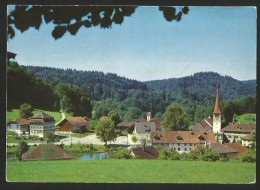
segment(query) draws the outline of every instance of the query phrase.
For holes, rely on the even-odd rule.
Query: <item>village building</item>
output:
[[[241,141],[242,145],[246,146],[247,147],[252,147],[255,140],[254,138],[255,138],[253,134],[249,134],[241,137]]]
[[[28,135],[29,133],[29,128],[30,124],[28,119],[24,118],[19,118],[14,120],[13,120],[8,123],[7,128],[8,131],[12,131],[16,133],[20,136],[21,135]]]
[[[189,128],[189,130],[194,131],[212,131],[213,125],[213,120],[209,117],[207,117],[205,118],[196,124],[195,125],[191,125]]]
[[[134,158],[141,159],[157,159],[159,156],[159,154],[157,150],[152,146],[146,146],[140,147],[140,146],[138,147],[134,147],[130,148],[131,152],[131,154]]]
[[[243,141],[244,138],[244,142],[245,146],[249,146],[247,145],[252,142],[249,137],[251,137],[246,135],[249,135],[253,133],[256,127],[256,125],[254,124],[248,124],[232,123],[228,123],[230,124],[220,130],[224,133],[225,137],[230,141],[228,142],[236,142]],[[242,143],[243,145],[243,142]]]
[[[211,131],[162,131],[154,131],[150,133],[151,144],[155,146],[159,146],[165,148],[170,148],[180,153],[185,152],[189,152],[193,148],[198,145],[200,144],[205,145],[213,143],[216,143],[214,133]]]
[[[63,119],[58,125],[59,127],[59,131],[65,133],[82,133],[87,131],[90,125],[90,121],[89,121],[82,117],[72,117]]]
[[[238,155],[242,154],[243,153],[248,150],[247,148],[239,143],[225,143],[223,144],[234,149],[238,151],[237,154]]]
[[[30,161],[43,160],[64,160],[73,159],[73,156],[72,156],[66,151],[62,149],[59,145],[51,144],[41,144],[39,145],[33,149],[28,151],[23,154],[22,155],[22,160]]]
[[[210,146],[209,147],[219,154],[221,157],[229,159],[235,159],[237,156],[238,152],[239,151],[231,147],[225,145],[225,144],[216,143],[212,143],[208,145]]]
[[[44,112],[42,112],[38,114],[31,117],[30,117],[29,121],[30,125],[30,135],[33,136],[44,137],[45,130],[46,131],[51,131],[54,135],[55,133],[55,122],[54,117],[53,117],[49,115]]]
[[[117,130],[122,131],[126,130],[132,127],[134,127],[134,122],[128,122],[124,121],[124,122],[119,123],[116,127]]]

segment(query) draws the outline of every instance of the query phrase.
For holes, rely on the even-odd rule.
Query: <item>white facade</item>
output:
[[[160,144],[156,143],[155,146],[162,146],[164,148],[170,148],[177,151],[179,153],[188,152],[194,148],[192,147],[194,147],[198,144],[192,143],[186,143],[170,144],[172,143]]]
[[[21,125],[19,124],[9,124],[7,128],[8,131],[12,131],[16,133],[20,136],[22,133],[21,129]]]
[[[216,134],[221,134],[221,114],[213,113],[213,133]]]
[[[31,124],[30,127],[30,135],[34,136],[43,137],[44,137],[44,132],[50,130],[48,131],[52,131],[54,135],[55,131],[55,123],[53,122],[47,122],[43,124]]]
[[[229,141],[229,142],[233,142],[234,138],[236,142],[241,140],[241,137],[243,137],[249,134],[241,133],[236,132],[238,133],[232,132],[224,132],[225,135]]]
[[[139,140],[144,139],[146,140],[146,144],[149,145],[151,144],[150,136],[150,132],[140,133],[136,133],[134,130],[133,134],[128,134],[128,143],[131,145],[141,145],[141,141]],[[132,140],[133,135],[134,136],[137,138],[137,142],[134,143]]]

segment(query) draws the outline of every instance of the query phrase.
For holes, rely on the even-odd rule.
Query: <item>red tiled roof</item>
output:
[[[162,129],[162,127],[161,120],[159,118],[158,118],[151,119],[151,122],[154,122],[156,126],[156,129]]]
[[[236,153],[239,152],[235,149],[230,147],[223,144],[217,143],[211,143],[209,146],[218,153],[220,154],[231,153]]]
[[[26,152],[22,155],[22,160],[56,160],[71,159],[73,158],[69,153],[57,145],[53,144],[40,144],[35,148]]]
[[[212,113],[220,114],[221,113],[220,110],[220,106],[219,93],[219,89],[217,89],[216,99],[215,103],[214,112]]]
[[[226,132],[238,132],[249,133],[253,132],[253,131],[256,126],[255,124],[248,124],[232,123],[228,123],[230,124],[225,127],[221,129],[221,131]]]
[[[232,148],[237,150],[238,152],[238,154],[240,154],[246,151],[248,149],[246,147],[241,145],[237,143],[225,143],[225,145]]]
[[[85,120],[83,117],[71,117],[67,119],[74,127],[86,127],[90,125],[90,122]]]
[[[215,137],[213,132],[211,131],[206,132],[204,131],[154,131],[156,132],[151,132],[150,136],[152,144],[160,143],[158,144],[164,143],[162,144],[169,143],[173,144],[182,143],[187,143],[204,144],[206,140],[207,143],[215,143]]]
[[[12,121],[8,122],[11,123],[13,123],[23,125],[29,125],[30,124],[28,119],[24,118],[19,118],[17,119],[16,119]]]
[[[55,122],[54,117],[53,117],[49,115],[44,112],[42,112],[40,113],[35,115],[31,117],[30,118],[30,123],[32,122],[36,123],[39,122],[43,123],[46,122]]]
[[[117,127],[130,127],[134,125],[134,123],[132,122],[122,122],[118,124]]]
[[[152,146],[146,146],[144,151],[143,147],[137,147],[131,148],[132,151],[136,158],[141,159],[154,159],[158,158],[159,154],[157,150]]]
[[[205,118],[199,122],[195,125],[192,125],[190,128],[191,131],[211,131],[212,129],[213,124],[213,120],[208,117]]]

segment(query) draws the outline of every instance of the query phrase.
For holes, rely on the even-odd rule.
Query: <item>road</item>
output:
[[[65,145],[76,144],[80,143],[81,144],[93,144],[104,145],[104,142],[102,142],[97,138],[95,134],[81,138],[75,137],[67,137],[60,140],[60,142],[53,143],[56,144],[61,144],[61,143]],[[127,145],[127,136],[120,136],[114,141],[116,142],[108,142],[108,146],[110,144],[124,145]],[[7,145],[11,146],[15,145],[16,146],[19,144],[17,143],[7,143]],[[38,145],[42,143],[40,143],[28,143],[28,145]]]
[[[60,143],[62,143],[66,145],[70,145],[71,143],[74,144],[80,143],[81,144],[91,144],[91,143],[93,144],[104,145],[104,142],[102,142],[97,138],[95,134],[92,134],[94,135],[90,135],[82,138],[73,137],[69,137],[62,139],[61,139]],[[118,136],[114,143],[113,141],[109,142],[108,141],[108,145],[110,144],[127,145],[127,136]]]
[[[65,114],[62,112],[61,111],[62,119],[56,123],[55,124],[56,127],[64,118],[65,120]]]

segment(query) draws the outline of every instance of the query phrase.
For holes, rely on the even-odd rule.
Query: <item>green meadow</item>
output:
[[[17,107],[16,109],[12,109],[6,112],[7,116],[6,114],[7,121],[9,121],[13,120],[17,118],[20,118],[19,110]],[[41,110],[48,114],[54,117],[55,121],[57,122],[61,120],[62,118],[61,113],[56,111]],[[34,115],[39,113],[42,111],[39,109],[34,109],[33,113]],[[69,113],[65,113],[65,117],[67,118],[73,116]]]
[[[244,163],[239,161],[221,162],[189,161],[152,160],[127,160],[105,159],[103,160],[88,160],[84,161],[80,160],[54,161],[7,161],[7,178],[8,182],[71,182],[94,183],[214,183],[243,184],[253,182],[256,177],[256,163]]]

